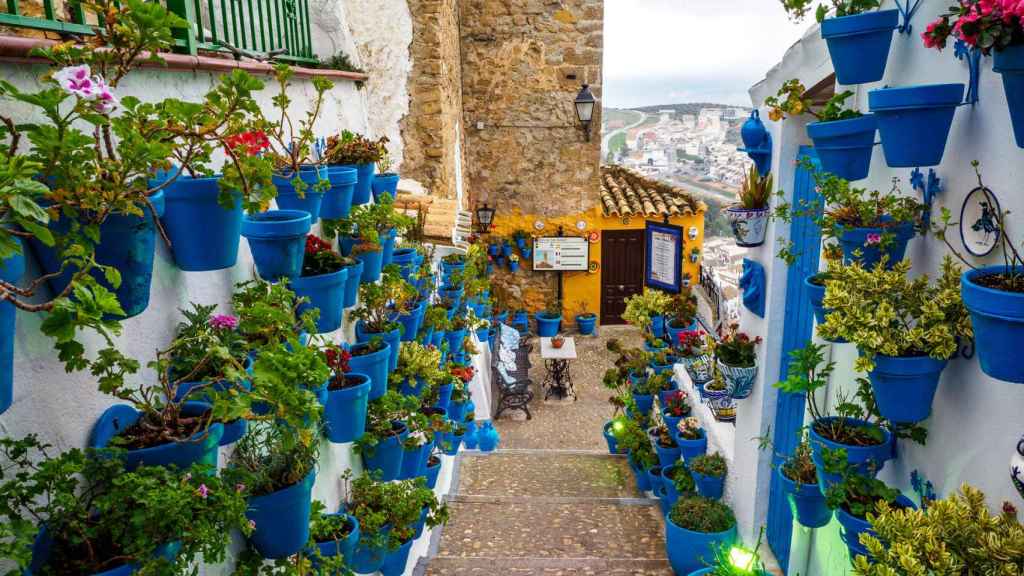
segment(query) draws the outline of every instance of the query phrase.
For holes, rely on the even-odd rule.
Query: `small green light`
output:
[[[617,433],[622,432],[624,428],[624,424],[620,421],[615,421],[612,426],[612,429],[613,433]]]
[[[754,568],[755,558],[755,553],[739,547],[732,547],[729,554],[729,560],[732,566],[743,571],[750,571]]]

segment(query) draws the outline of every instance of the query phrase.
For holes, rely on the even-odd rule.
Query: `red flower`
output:
[[[258,131],[250,131],[230,136],[225,139],[225,144],[228,149],[237,152],[241,152],[251,156],[257,155],[270,147],[270,142],[265,132],[256,130]]]
[[[330,243],[314,235],[307,235],[305,247],[305,254],[311,255],[326,251],[331,251],[332,248]]]
[[[327,362],[330,368],[337,373],[347,374],[351,369],[349,365],[349,361],[352,357],[349,351],[341,348],[334,347],[326,349],[325,354]]]
[[[471,367],[456,367],[451,369],[450,372],[452,375],[457,377],[465,383],[472,381],[474,374],[474,368],[470,366]]]

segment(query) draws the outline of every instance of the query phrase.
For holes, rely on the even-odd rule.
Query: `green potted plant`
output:
[[[697,300],[689,288],[683,288],[680,293],[673,296],[665,312],[666,319],[665,324],[667,341],[674,346],[678,344],[680,334],[690,330],[696,330]]]
[[[670,431],[669,427],[665,423],[650,427],[648,431],[651,441],[655,449],[660,467],[663,469],[678,461],[680,457],[680,450],[678,445]]]
[[[827,506],[824,495],[821,490],[818,475],[818,469],[814,461],[810,442],[805,434],[791,455],[783,456],[783,461],[778,470],[778,476],[784,491],[794,513],[794,517],[799,524],[808,528],[817,528],[827,525],[832,519],[832,510]],[[770,440],[766,443],[770,445]]]
[[[390,379],[391,387],[403,394],[422,398],[425,392],[433,388],[445,379],[446,375],[440,367],[441,363],[441,351],[435,348],[425,346],[416,342],[403,344],[399,357],[398,367]]]
[[[756,347],[762,342],[760,337],[751,338],[743,332],[738,331],[738,325],[733,325],[728,333],[715,345],[714,350],[718,370],[722,375],[729,388],[734,399],[743,399],[749,397],[753,390],[753,386],[757,375],[757,358]]]
[[[353,371],[351,365],[352,355],[350,351],[335,345],[328,345],[323,348],[324,359],[330,371],[327,387],[327,398],[324,404],[324,433],[332,443],[343,443],[352,442],[360,438],[365,431],[369,397],[372,384],[370,375]]]
[[[375,203],[381,198],[381,194],[386,194],[395,200],[397,193],[397,188],[400,178],[398,174],[392,171],[393,165],[391,157],[387,147],[389,140],[387,137],[382,137],[377,141],[378,153],[378,157],[376,161],[376,174],[373,179],[371,185],[371,189]]]
[[[664,401],[661,405],[661,415],[673,436],[680,421],[691,414],[692,410],[687,392],[683,390],[676,389],[665,396]]]
[[[360,530],[358,520],[353,516],[343,510],[336,513],[327,513],[325,504],[314,500],[311,505],[310,528],[310,539],[315,548],[316,566],[322,573],[343,573],[346,569],[346,562],[353,557],[356,545],[360,537]]]
[[[403,450],[402,463],[397,479],[406,480],[425,476],[428,457],[435,446],[444,435],[450,432],[452,427],[446,416],[446,411],[435,407],[422,406],[418,409],[410,412],[405,416],[405,423],[408,429],[408,434],[403,443]]]
[[[627,453],[630,466],[634,474],[637,487],[640,492],[645,492],[653,489],[648,471],[658,465],[658,458],[647,433],[649,418],[639,412],[630,417],[627,409],[627,416],[617,418],[616,421],[623,423],[617,430],[613,427],[619,449]]]
[[[449,515],[447,505],[440,502],[422,478],[395,483],[391,488],[396,492],[392,500],[394,504],[389,511],[392,538],[397,540],[397,548],[391,547],[380,569],[382,576],[400,576],[405,573],[413,541],[421,535],[425,527],[431,528],[447,523]]]
[[[273,283],[263,280],[250,280],[236,285],[232,298],[232,307],[238,319],[238,331],[247,340],[249,349],[255,356],[262,348],[276,345],[304,332],[308,334],[316,331],[312,312],[299,313],[299,309],[304,302],[284,283]]]
[[[774,182],[772,173],[761,175],[753,164],[746,175],[738,193],[739,201],[726,209],[726,215],[738,247],[755,247],[760,246],[764,243],[769,216],[769,204]]]
[[[722,497],[727,473],[727,464],[725,458],[718,452],[710,454],[702,454],[686,461],[697,487],[698,493],[703,497],[717,500]]]
[[[711,357],[708,353],[709,345],[709,336],[701,330],[687,330],[678,334],[677,339],[673,344],[676,357],[682,362],[695,388],[700,389],[703,384],[711,380],[714,364]]]
[[[553,337],[561,331],[561,324],[563,311],[561,301],[554,297],[547,301],[545,309],[536,313],[535,317],[537,328],[537,333],[539,337]]]
[[[585,301],[581,300],[577,302],[577,313],[575,317],[578,334],[586,336],[593,335],[595,331],[597,320],[597,315],[591,311]]]
[[[702,568],[714,558],[716,550],[725,545],[733,545],[737,539],[737,525],[734,513],[728,506],[718,501],[695,495],[689,496],[681,496],[666,517],[666,551],[671,565],[676,574],[688,574]]]
[[[705,431],[702,427],[699,419],[692,416],[687,416],[678,421],[675,427],[675,434],[677,442],[680,446],[682,457],[688,461],[706,453],[707,447],[707,436]]]
[[[416,413],[420,405],[419,401],[416,397],[403,395],[390,389],[385,395],[370,402],[368,409],[366,432],[356,443],[356,449],[362,456],[365,468],[374,472],[382,481],[390,481],[396,479],[401,471],[403,454],[403,444],[410,433],[406,421],[410,415]]]
[[[861,535],[872,535],[870,519],[872,514],[889,507],[904,509],[912,509],[916,508],[913,502],[897,490],[888,486],[878,479],[861,475],[849,468],[842,474],[842,481],[830,487],[826,493],[827,502],[830,508],[834,509],[836,518],[844,530],[844,538],[852,559],[859,555],[867,555],[867,550],[861,543]]]
[[[355,264],[355,260],[343,256],[331,249],[331,243],[311,234],[306,237],[304,258],[300,276],[292,279],[288,284],[298,297],[306,299],[305,303],[300,307],[300,312],[307,310],[318,310],[316,327],[318,333],[333,332],[341,327],[344,305],[344,298],[349,272]]]
[[[678,461],[670,466],[662,469],[663,482],[666,488],[667,496],[670,504],[674,505],[679,498],[684,497],[697,496],[696,485],[688,468],[684,461]]]
[[[358,342],[364,343],[373,338],[382,338],[390,347],[389,371],[394,371],[397,367],[398,359],[402,343],[402,327],[394,313],[394,309],[403,307],[412,294],[408,291],[408,284],[401,277],[396,267],[392,265],[387,268],[380,282],[364,284],[360,287],[360,305],[351,313],[351,318],[356,320],[355,333]],[[380,385],[386,387],[386,381]]]
[[[855,263],[849,266],[832,265],[823,304],[832,310],[819,330],[823,336],[842,339],[856,344],[860,352],[856,368],[869,373],[875,401],[882,416],[896,423],[915,423],[925,420],[930,414],[932,401],[943,369],[958,347],[958,342],[973,338],[971,321],[960,295],[960,270],[947,255],[940,275],[935,284],[930,284],[927,275],[909,279],[910,262],[899,262],[890,271],[882,266],[869,270]]]
[[[373,141],[359,134],[344,129],[341,134],[328,137],[324,156],[327,164],[333,166],[351,168],[357,170],[357,180],[351,201],[353,206],[365,205],[369,202],[372,188],[372,184],[375,178],[375,163],[379,160],[382,146],[380,141]]]
[[[645,288],[643,293],[628,297],[625,301],[626,307],[622,319],[657,338],[661,338],[664,334],[664,315],[671,303],[671,296],[658,290]]]

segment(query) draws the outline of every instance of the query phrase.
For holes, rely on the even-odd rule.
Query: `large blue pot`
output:
[[[669,561],[675,573],[680,575],[689,573],[702,568],[713,562],[719,549],[733,545],[737,540],[737,529],[735,525],[726,531],[715,533],[704,533],[692,531],[681,527],[672,522],[670,516],[666,514],[665,523],[666,550]]]
[[[818,484],[799,484],[791,480],[778,470],[777,475],[789,503],[792,515],[799,524],[808,528],[817,528],[827,525],[832,519],[832,510],[827,506],[825,498]]]
[[[634,391],[632,393],[632,397],[639,411],[643,414],[649,414],[652,409],[654,400],[654,396],[650,394],[639,394]]]
[[[397,367],[398,359],[401,346],[401,330],[396,328],[386,333],[370,333],[366,331],[363,322],[359,320],[355,327],[355,333],[358,343],[365,343],[375,337],[381,337],[389,346],[389,350],[388,373],[393,372]],[[372,395],[370,399],[375,399]]]
[[[664,447],[655,439],[653,443],[659,462],[662,467],[668,467],[678,462],[681,456],[681,452],[678,446],[668,448]]]
[[[941,163],[951,125],[956,108],[964,99],[964,84],[937,84],[892,88],[881,88],[869,92],[869,107],[876,117],[882,144],[888,166],[894,168],[907,168],[933,166]]]
[[[597,316],[593,313],[585,315],[577,315],[575,318],[579,335],[592,335],[596,329]]]
[[[48,533],[45,524],[40,529],[32,545],[32,558],[28,568],[22,572],[22,576],[31,576],[52,572],[48,566],[53,544],[53,540]],[[161,557],[169,561],[173,562],[179,554],[181,546],[181,542],[175,541],[158,547],[153,553],[153,557]],[[131,563],[118,566],[102,572],[94,573],[89,576],[129,576],[136,573],[140,567],[137,563]]]
[[[814,422],[809,428],[809,438],[812,451],[812,458],[817,468],[819,483],[822,493],[827,493],[828,488],[841,481],[841,475],[826,473],[822,456],[822,451],[827,448],[832,450],[845,449],[847,454],[847,460],[857,474],[874,477],[883,467],[885,462],[893,457],[893,437],[889,431],[862,420],[846,418],[852,423],[864,427],[876,428],[881,430],[884,438],[882,444],[874,446],[856,446],[840,444],[825,438],[816,431]],[[822,420],[830,421],[838,420],[838,417],[829,417]]]
[[[311,226],[311,217],[308,212],[295,210],[278,210],[248,215],[243,218],[241,235],[247,238],[257,271],[262,278],[272,280],[283,277],[293,278],[300,275],[304,258],[305,240]]]
[[[815,150],[818,154],[823,170],[843,179],[854,181],[866,178],[869,173],[877,124],[874,115],[868,114],[857,118],[825,122],[817,122],[807,125],[808,136],[813,140]]]
[[[698,493],[703,497],[716,500],[720,499],[724,493],[725,477],[718,477],[708,476],[691,470],[691,475],[697,488]]]
[[[356,546],[360,537],[361,533],[358,521],[355,517],[344,512],[339,512],[335,514],[324,514],[328,517],[337,516],[343,516],[352,528],[349,534],[343,539],[339,541],[332,540],[324,542],[316,542],[315,544],[319,551],[320,556],[326,558],[341,555],[347,560],[353,558]]]
[[[961,278],[962,299],[971,316],[977,353],[982,371],[993,378],[1014,383],[1024,383],[1024,364],[1017,355],[1024,349],[1024,294],[988,288],[977,283],[978,279],[989,275],[1006,272],[1008,268],[1004,266],[990,266],[964,272]]]
[[[371,185],[372,194],[375,201],[379,201],[381,193],[388,194],[393,200],[396,196],[397,192],[397,188],[400,178],[398,174],[390,173],[380,174],[375,175]]]
[[[851,560],[858,555],[869,556],[868,550],[859,542],[860,535],[865,532],[877,537],[877,533],[872,530],[869,522],[851,515],[841,507],[835,511],[835,516],[841,527],[840,536],[847,545]],[[901,494],[897,497],[896,501],[901,507],[914,509],[918,508],[913,501]]]
[[[237,260],[243,214],[240,193],[233,194],[234,203],[232,209],[225,209],[218,203],[220,175],[207,178],[192,178],[182,175],[164,189],[166,209],[160,220],[171,242],[171,249],[176,265],[183,271],[211,271],[233,267]]]
[[[404,423],[395,421],[393,430],[395,434],[382,440],[372,449],[372,455],[362,454],[365,470],[379,472],[381,481],[388,482],[396,479],[400,473],[404,454],[403,443],[408,435],[408,430]]]
[[[428,456],[428,461],[425,470],[425,474],[427,481],[427,485],[431,490],[435,489],[439,476],[442,465],[442,461],[439,457],[436,464],[431,464]]]
[[[679,445],[682,458],[686,461],[690,461],[698,456],[706,454],[708,442],[706,432],[701,428],[701,437],[695,440],[682,438],[676,433],[676,440]]]
[[[428,442],[411,449],[407,448],[403,449],[402,463],[397,478],[399,480],[405,480],[414,478],[422,475],[425,456],[429,454],[433,446],[433,442]]]
[[[348,271],[344,294],[343,307],[348,308],[355,306],[358,300],[359,287],[362,281],[362,273],[364,266],[363,262],[357,259],[355,264],[345,267]]]
[[[937,389],[941,373],[948,361],[935,359],[927,356],[909,357],[893,357],[882,355],[875,355],[875,369],[868,374],[880,414],[891,422],[898,423],[914,423],[922,421],[929,417],[934,396]]]
[[[328,173],[326,168],[316,168],[310,167],[299,170],[299,178],[307,185],[301,198],[293,185],[294,175],[282,176],[274,175],[272,179],[277,189],[276,203],[279,208],[285,210],[296,210],[308,212],[311,218],[311,224],[319,221],[324,192],[313,190],[319,181],[328,179]]]
[[[993,70],[1001,75],[1017,146],[1024,149],[1024,45],[1015,45],[995,52],[993,58]]]
[[[390,345],[386,341],[383,348],[369,354],[356,355],[356,353],[366,349],[367,345],[363,343],[352,346],[351,350],[353,354],[349,361],[349,365],[352,372],[366,375],[370,378],[371,386],[369,393],[369,399],[374,400],[386,394],[388,382],[390,352]]]
[[[915,235],[913,223],[905,222],[888,228],[861,228],[845,229],[839,239],[846,263],[857,261],[866,269],[872,269],[881,259],[883,254],[890,256],[886,265],[888,270],[896,263],[903,260],[908,242]],[[868,245],[867,240],[869,235],[881,235],[887,233],[892,235],[894,240],[884,249],[878,245]],[[859,257],[854,254],[858,250],[862,253]]]
[[[327,398],[324,409],[325,432],[328,439],[334,443],[343,443],[352,442],[360,438],[365,431],[366,417],[369,397],[372,384],[371,377],[366,374],[351,372],[346,375],[346,379],[355,382],[360,382],[356,385],[339,390],[332,390],[328,387]]]
[[[402,326],[402,333],[400,339],[403,342],[411,342],[415,340],[419,332],[420,326],[427,303],[426,301],[421,301],[413,310],[406,314],[402,314],[398,315],[397,320]]]
[[[838,83],[847,86],[879,81],[883,78],[894,31],[899,25],[899,10],[891,10],[875,11],[849,16],[827,18],[821,24],[821,36],[827,43]]]
[[[357,165],[339,165],[336,167],[351,168],[357,170],[357,180],[352,197],[352,206],[366,204],[370,201],[372,184],[376,166],[373,162]]]
[[[361,280],[362,283],[374,283],[380,280],[382,271],[383,261],[383,249],[378,249],[359,253],[355,256],[363,265]]]
[[[224,426],[220,423],[212,423],[205,432],[197,432],[189,441],[170,443],[158,446],[126,451],[124,455],[125,469],[130,471],[142,466],[175,466],[181,470],[189,469],[193,464],[200,463],[216,467],[217,461],[217,450],[224,432]],[[135,424],[142,414],[133,407],[125,404],[116,404],[107,409],[96,422],[90,434],[89,447],[102,448],[110,447],[115,437]],[[187,401],[182,404],[182,414],[186,416],[200,416],[208,412],[212,407],[208,403]]]
[[[13,401],[13,380],[14,346],[16,330],[16,307],[7,300],[0,302],[0,413],[5,412],[11,405]],[[20,280],[25,270],[25,260],[23,253],[14,255],[0,262],[0,279],[6,282],[14,284]],[[19,238],[15,238],[24,252],[24,246]]]
[[[336,220],[349,217],[351,208],[354,189],[358,179],[358,174],[355,169],[339,166],[327,166],[327,178],[330,183],[330,187],[324,194],[320,210],[320,218],[327,220]]]
[[[463,351],[464,345],[464,340],[466,336],[466,328],[455,330],[448,330],[445,336],[448,342],[450,355],[455,356],[459,355]]]
[[[378,547],[369,545],[368,541],[361,539],[357,544],[354,552],[349,563],[349,568],[359,574],[371,574],[376,572],[380,569],[384,562],[387,554],[387,546]],[[391,525],[386,525],[378,532],[386,538],[388,538],[392,530]]]
[[[327,333],[340,329],[343,318],[345,291],[349,268],[343,268],[335,272],[314,276],[301,276],[292,279],[290,283],[292,289],[297,296],[309,298],[309,302],[301,305],[299,309],[300,314],[311,309],[319,309],[319,316],[316,323],[318,333]]]
[[[303,480],[293,485],[269,494],[250,497],[246,517],[256,525],[249,539],[262,557],[270,559],[285,558],[302,550],[309,540],[309,529],[311,505],[311,494],[316,475],[315,466]]]
[[[100,241],[95,250],[96,263],[117,269],[121,275],[121,284],[116,290],[107,282],[104,273],[94,268],[90,273],[101,285],[114,292],[127,318],[138,315],[148,307],[150,292],[156,236],[156,220],[163,215],[165,207],[165,195],[162,190],[148,198],[156,211],[156,217],[146,205],[137,205],[143,212],[143,216],[112,214],[100,225]],[[61,269],[62,263],[56,250],[37,241],[32,237],[29,243],[44,273],[54,273]],[[60,294],[70,282],[77,268],[68,266],[60,275],[47,281],[53,294]],[[51,220],[49,227],[58,235],[66,234],[71,227],[65,216],[58,220]]]
[[[400,545],[398,549],[388,552],[380,569],[382,576],[402,576],[405,572],[406,567],[414,540],[410,539]]]
[[[561,328],[561,316],[539,311],[535,316],[538,337],[552,337],[558,334]]]

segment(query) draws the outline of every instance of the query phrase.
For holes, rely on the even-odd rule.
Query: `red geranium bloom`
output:
[[[326,349],[325,354],[327,362],[330,368],[337,373],[348,373],[350,370],[349,361],[352,357],[349,351],[341,348],[333,347]]]
[[[305,254],[310,255],[325,251],[329,251],[332,249],[330,243],[314,235],[307,235],[305,247]]]
[[[270,147],[270,142],[265,132],[256,130],[233,135],[225,139],[226,147],[235,152],[243,152],[250,156],[254,156],[260,153],[264,150]]]

